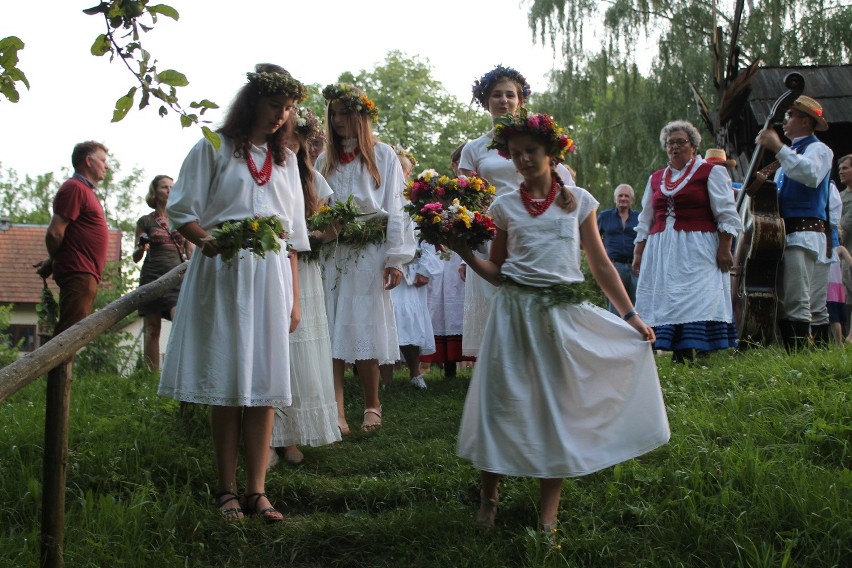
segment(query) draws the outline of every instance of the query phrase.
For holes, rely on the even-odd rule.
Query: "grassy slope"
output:
[[[156,396],[156,377],[140,374],[126,380],[113,377],[81,377],[74,381],[66,511],[65,566],[346,566],[852,566],[852,500],[850,392],[852,385],[852,349],[787,357],[777,350],[754,351],[736,359],[717,353],[705,367],[675,367],[662,358],[659,367],[673,433],[670,444],[648,455],[584,478],[565,481],[556,548],[536,532],[537,482],[529,479],[507,479],[502,488],[497,530],[488,534],[471,523],[478,501],[478,476],[472,468],[454,456],[454,442],[469,375],[450,380],[431,374],[427,392],[416,392],[401,378],[383,398],[387,425],[373,435],[355,433],[343,443],[305,451],[305,463],[297,468],[280,465],[270,473],[267,486],[272,499],[290,518],[281,526],[266,526],[253,519],[237,526],[223,523],[211,505],[214,476],[205,410],[197,406],[181,416],[176,403]],[[32,386],[0,406],[0,566],[38,566],[44,400],[42,384]],[[350,379],[348,415],[353,427],[361,422],[357,384]]]

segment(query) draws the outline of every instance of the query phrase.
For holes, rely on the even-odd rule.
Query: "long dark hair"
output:
[[[244,159],[250,154],[251,136],[255,121],[257,103],[262,96],[256,86],[249,81],[237,93],[229,109],[222,125],[218,131],[234,144],[234,157]],[[283,127],[267,138],[267,143],[276,164],[283,165],[286,159],[286,147],[284,143],[285,132]],[[255,65],[255,72],[260,72],[289,74],[284,68],[274,64],[263,63]]]
[[[297,162],[305,204],[305,214],[308,218],[318,211],[319,207],[318,199],[314,179],[314,169],[309,156],[309,142],[307,137],[300,133],[296,127],[296,114],[292,113],[289,119],[282,129],[288,134],[296,138],[299,144],[299,148],[296,154]]]

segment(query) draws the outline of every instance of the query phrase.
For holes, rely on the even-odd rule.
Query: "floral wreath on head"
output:
[[[351,84],[343,83],[328,84],[322,91],[323,96],[329,104],[334,101],[340,102],[344,109],[349,112],[355,112],[370,117],[373,122],[377,122],[379,113],[378,109],[373,101],[366,96],[361,90]]]
[[[521,86],[521,96],[523,100],[527,100],[532,92],[530,86],[523,75],[513,68],[498,65],[493,69],[485,74],[479,79],[475,81],[472,87],[473,100],[478,101],[483,108],[488,109],[488,92],[495,82],[502,79],[508,79],[516,83]]]
[[[547,148],[546,153],[559,162],[563,161],[566,154],[575,151],[574,141],[565,134],[563,128],[557,124],[551,116],[543,113],[528,114],[525,108],[520,108],[517,114],[507,114],[494,119],[494,137],[488,148],[497,150],[499,155],[507,159],[511,158],[508,148],[508,140],[513,136],[519,134],[530,134],[540,139]]]
[[[409,160],[411,164],[412,170],[417,164],[417,160],[411,150],[405,148],[400,145],[394,145],[393,148],[395,152],[398,157],[403,157]]]
[[[301,82],[294,78],[289,73],[267,72],[246,72],[249,84],[253,85],[257,90],[259,95],[265,96],[276,95],[283,95],[292,99],[297,102],[305,100],[307,96],[307,89]]]
[[[305,140],[311,140],[320,133],[320,125],[317,117],[309,107],[298,107],[294,114],[294,118],[295,126],[294,130],[297,135],[304,137]]]

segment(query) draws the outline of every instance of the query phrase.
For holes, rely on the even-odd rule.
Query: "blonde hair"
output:
[[[145,199],[146,204],[152,209],[156,209],[156,189],[160,181],[164,179],[169,179],[175,181],[170,176],[166,175],[157,175],[150,184]]]
[[[371,119],[366,115],[354,112],[345,113],[348,118],[351,131],[355,133],[359,154],[358,158],[366,167],[375,183],[375,187],[379,188],[381,184],[381,176],[378,170],[375,155],[375,148],[377,141],[371,131]],[[340,150],[342,144],[342,139],[333,129],[331,117],[331,107],[335,101],[330,101],[326,109],[326,143],[325,147],[326,159],[323,164],[321,172],[326,178],[341,165]]]

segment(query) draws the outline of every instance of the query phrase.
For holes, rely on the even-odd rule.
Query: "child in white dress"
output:
[[[541,494],[540,522],[545,531],[555,528],[563,478],[586,475],[647,452],[667,442],[669,430],[652,350],[653,330],[640,319],[604,249],[596,224],[597,201],[584,189],[564,185],[553,169],[571,143],[548,115],[528,115],[523,112],[497,120],[494,145],[504,157],[510,157],[524,179],[519,189],[496,198],[488,210],[498,228],[488,260],[480,259],[460,241],[451,245],[480,276],[499,288],[492,303],[479,356],[464,407],[457,452],[481,471],[482,491],[477,521],[489,526],[494,524],[501,475],[539,477]],[[579,265],[581,243],[594,277],[623,318],[583,301],[577,286],[584,279]]]

